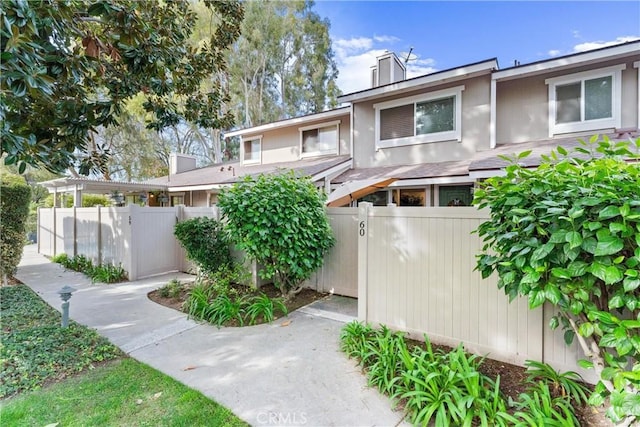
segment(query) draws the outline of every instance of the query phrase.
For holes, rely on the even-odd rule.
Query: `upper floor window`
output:
[[[376,148],[384,148],[451,140],[461,141],[461,101],[464,85],[452,88],[421,95],[375,104],[376,118]]]
[[[338,153],[339,131],[339,127],[340,121],[325,123],[299,128],[301,135],[301,157],[326,155]]]
[[[563,133],[587,131],[620,127],[621,115],[621,71],[625,69],[625,65],[620,65],[603,69],[572,74],[545,80],[549,87],[549,132],[550,136]]]
[[[244,164],[261,163],[261,136],[254,136],[243,140],[242,146],[243,148],[242,158]]]

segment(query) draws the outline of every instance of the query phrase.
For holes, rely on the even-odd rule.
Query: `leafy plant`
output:
[[[56,255],[55,255],[51,258],[52,262],[60,264],[66,267],[69,261],[69,256],[65,253],[61,253]]]
[[[31,190],[23,177],[2,173],[0,178],[0,275],[6,286],[8,277],[14,274],[22,257],[24,246],[26,242],[26,222],[29,212],[29,206],[31,198]]]
[[[288,313],[287,309],[281,299],[272,299],[264,294],[260,295],[249,298],[246,302],[246,315],[248,318],[250,326],[256,323],[257,319],[263,318],[265,322],[270,323],[273,321],[276,310],[279,310],[283,315],[287,315]]]
[[[504,413],[499,416],[513,426],[528,426],[532,427],[545,426],[571,427],[580,425],[575,415],[575,411],[569,400],[563,397],[554,397],[552,394],[548,384],[543,381],[539,381],[525,393],[520,394],[518,401],[511,403],[516,410],[513,416]]]
[[[202,217],[198,217],[179,222],[175,225],[174,234],[184,248],[189,259],[196,263],[199,268],[205,273],[214,273],[221,269],[230,266],[231,262],[230,243],[227,234],[224,230],[221,223],[214,218]]]
[[[125,281],[127,280],[127,274],[122,266],[117,266],[110,264],[103,264],[91,268],[89,274],[93,282],[108,283],[115,283]]]
[[[371,325],[362,323],[357,321],[348,322],[341,330],[340,337],[340,343],[341,350],[347,354],[351,358],[355,358],[359,359],[360,363],[364,365],[368,351],[368,342],[374,337],[374,331]]]
[[[381,392],[393,395],[396,390],[396,385],[399,381],[399,375],[401,371],[402,361],[400,354],[402,350],[406,349],[406,345],[403,334],[398,332],[393,332],[384,325],[374,334],[373,339],[366,342],[365,347],[366,353],[363,358],[367,364],[367,375],[369,379],[369,384],[377,387]]]
[[[595,369],[601,380],[588,402],[600,406],[610,396],[611,409],[606,413],[612,421],[628,423],[640,419],[640,273],[640,168],[637,163],[640,140],[614,143],[605,137],[601,141],[596,135],[588,143],[583,141],[571,154],[560,146],[534,170],[520,166],[517,161],[527,156],[527,152],[506,160],[510,162],[503,176],[488,179],[475,193],[475,205],[491,208],[491,219],[481,224],[477,231],[486,243],[476,263],[484,278],[498,272],[498,284],[513,301],[519,295],[528,297],[530,309],[536,308],[547,302],[555,306],[559,314],[551,319],[550,328],[564,327],[567,345],[576,338],[589,360],[581,362],[582,367]]]
[[[579,405],[586,404],[588,399],[586,394],[590,392],[585,385],[581,383],[582,378],[578,373],[571,371],[560,373],[548,364],[530,360],[527,360],[524,365],[527,366],[527,381],[534,384],[541,380],[551,387],[553,396],[565,397]]]
[[[248,176],[220,194],[218,203],[232,239],[247,256],[262,266],[260,274],[263,279],[272,279],[285,298],[289,297],[302,289],[302,282],[310,277],[313,272],[322,265],[326,253],[334,242],[331,228],[326,215],[322,196],[309,177],[298,176],[292,172],[269,175]]]
[[[173,279],[165,285],[158,289],[158,295],[164,298],[175,298],[179,296],[184,288],[183,284],[177,279]]]
[[[34,390],[51,381],[56,381],[92,367],[94,363],[121,357],[121,351],[92,330],[71,321],[68,328],[60,328],[60,313],[48,305],[32,291],[24,285],[0,287],[0,314],[3,326],[0,331],[0,399],[23,391]]]
[[[211,282],[213,288],[217,294],[235,295],[239,294],[233,285],[240,284],[246,285],[250,282],[251,274],[241,263],[231,262],[230,264],[222,266],[216,271],[208,275],[205,280]]]

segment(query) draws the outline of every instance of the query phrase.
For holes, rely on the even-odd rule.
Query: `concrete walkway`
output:
[[[278,320],[272,324],[240,328],[218,328],[189,320],[184,314],[157,304],[147,299],[147,293],[165,284],[173,278],[188,279],[192,277],[180,272],[138,281],[112,285],[92,285],[84,275],[66,270],[37,253],[36,245],[27,246],[16,277],[35,291],[52,306],[59,309],[61,303],[57,291],[66,284],[77,289],[70,302],[70,317],[78,322],[95,329],[134,358],[148,364],[227,407],[250,425],[363,426],[389,426],[404,425],[403,414],[392,410],[392,401],[366,385],[366,379],[353,360],[348,360],[339,349],[339,333],[344,321],[350,320],[347,307],[340,301],[339,314],[327,310],[328,301],[324,300],[290,314],[288,327]]]

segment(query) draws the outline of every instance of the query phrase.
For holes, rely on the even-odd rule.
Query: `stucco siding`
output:
[[[337,118],[317,121],[313,121],[302,124],[296,124],[288,127],[271,130],[262,133],[262,151],[261,164],[269,164],[282,162],[295,161],[301,159],[300,146],[301,142],[300,138],[300,127],[305,127],[332,122],[339,120],[339,132],[338,151],[337,155],[342,155],[349,154],[350,150],[350,118],[348,113]],[[249,139],[253,135],[247,135],[244,139]]]
[[[633,67],[633,62],[640,59],[640,55],[627,60],[617,60],[605,62],[587,67],[576,68],[524,78],[497,82],[496,92],[496,142],[500,144],[544,140],[549,138],[549,124],[548,85],[544,82],[547,79],[624,64],[626,68],[622,71],[622,95],[621,128],[638,127],[638,69]],[[557,138],[563,138],[574,135],[589,135],[595,133],[610,132],[614,129],[609,128],[571,134],[558,134]]]
[[[359,168],[387,166],[461,160],[470,159],[476,151],[489,150],[490,98],[490,76],[487,75],[436,87],[368,102],[354,103],[354,156],[355,166]],[[376,150],[375,141],[375,113],[374,104],[455,87],[464,85],[462,96],[462,136],[461,141],[445,141],[395,147]]]

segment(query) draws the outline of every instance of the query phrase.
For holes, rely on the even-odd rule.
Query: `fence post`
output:
[[[57,215],[57,211],[56,213],[57,208],[54,202],[54,206],[52,208],[52,220],[53,220],[52,224],[53,246],[53,251],[52,256],[56,256],[57,254],[57,227],[56,223],[57,221],[56,217]]]
[[[361,202],[358,207],[358,320],[368,322],[368,240],[369,236],[368,225],[369,210],[373,205],[368,202]]]
[[[97,242],[98,248],[97,261],[98,265],[102,265],[103,260],[102,257],[102,214],[101,216],[102,210],[102,206],[99,205],[97,208],[98,208],[97,213],[97,225],[98,229],[97,234]]]
[[[41,206],[37,207],[36,227],[37,253],[40,254],[41,252],[41,234],[40,230],[41,226],[41,213],[40,215]]]
[[[77,215],[75,203],[74,202],[73,211],[73,253],[74,257],[78,255],[77,242]]]
[[[136,214],[138,206],[133,204],[129,204],[125,213],[127,219],[128,225],[126,238],[128,239],[127,245],[129,248],[128,255],[129,253],[129,280],[133,281],[137,280],[138,274],[138,254],[137,237],[135,234],[136,229],[135,225],[138,218]]]

